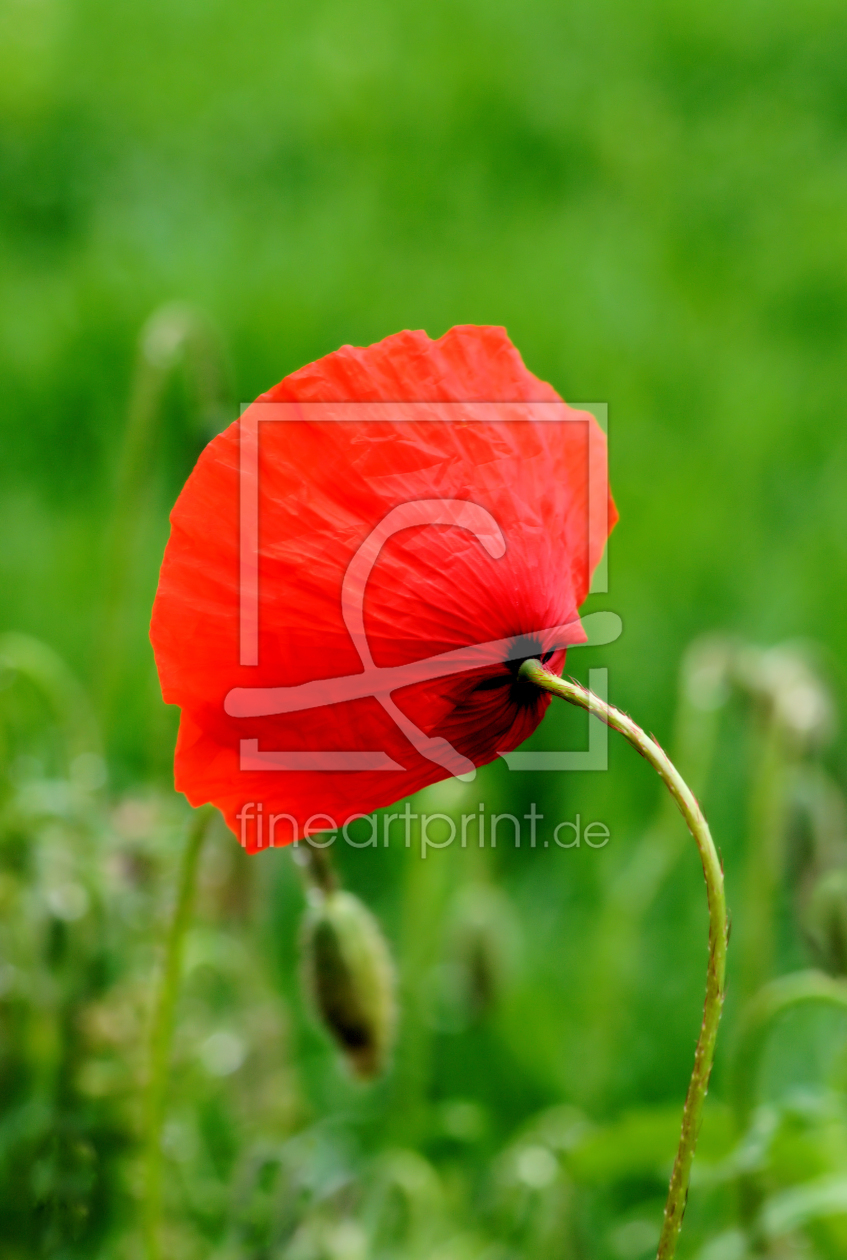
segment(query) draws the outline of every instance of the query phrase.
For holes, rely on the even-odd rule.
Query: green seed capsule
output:
[[[394,972],[386,941],[376,920],[358,898],[340,889],[327,893],[311,890],[312,904],[304,920],[302,946],[306,986],[321,1020],[340,1048],[355,1073],[362,1078],[372,1078],[384,1070],[392,1044],[395,1024]]]

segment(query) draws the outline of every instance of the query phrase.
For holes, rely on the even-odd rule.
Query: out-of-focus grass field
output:
[[[840,1257],[847,1247],[847,861],[844,744],[836,718],[847,711],[847,430],[844,401],[847,330],[847,12],[840,3],[444,3],[291,4],[0,0],[0,734],[0,1258],[141,1258],[145,1184],[142,1150],[150,1011],[188,811],[170,787],[175,715],[162,707],[146,633],[169,508],[208,434],[284,374],[346,342],[366,344],[407,326],[439,335],[454,323],[504,323],[530,368],[573,403],[608,402],[612,485],[622,518],[610,546],[609,589],[587,605],[620,613],[625,632],[613,646],[573,652],[568,669],[608,668],[609,695],[687,761],[723,852],[733,924],[728,1005],[680,1255],[722,1260],[752,1255]],[[404,850],[336,849],[342,880],[378,914],[397,962],[402,1002],[398,1048],[388,1077],[369,1087],[353,1081],[306,1007],[300,986],[301,879],[287,852],[246,860],[231,837],[215,832],[201,856],[197,905],[187,937],[164,1131],[163,1255],[221,1260],[641,1258],[654,1248],[702,1004],[707,919],[695,849],[660,807],[659,787],[629,748],[611,739],[608,773],[512,775],[498,763],[468,789],[430,788],[431,809],[540,809],[548,820],[603,821],[612,834],[605,849],[443,850],[422,861]],[[585,720],[560,706],[534,739],[538,747],[585,746]],[[732,636],[688,653],[705,632]]]

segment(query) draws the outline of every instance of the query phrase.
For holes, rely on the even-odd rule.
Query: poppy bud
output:
[[[339,1046],[355,1073],[362,1078],[373,1078],[384,1069],[393,1039],[395,1021],[394,972],[387,944],[376,920],[358,898],[342,889],[325,893],[317,888],[310,891],[311,906],[304,921],[302,943],[304,969],[306,985],[321,1020]]]

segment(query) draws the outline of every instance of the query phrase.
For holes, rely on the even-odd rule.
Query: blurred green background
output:
[[[771,1039],[746,1108],[732,1102],[733,1051],[758,984],[813,964],[841,972],[844,744],[833,721],[786,736],[774,697],[793,680],[837,714],[847,702],[847,434],[843,404],[847,308],[847,11],[838,3],[550,3],[310,4],[0,0],[0,630],[30,635],[57,653],[83,690],[27,641],[4,640],[0,1088],[0,1256],[141,1256],[144,1045],[186,812],[169,787],[175,716],[161,705],[146,630],[170,507],[209,432],[290,371],[344,343],[365,344],[405,327],[439,335],[455,323],[503,323],[529,366],[572,403],[608,401],[612,486],[622,518],[610,546],[610,590],[588,604],[620,613],[625,633],[612,647],[573,652],[569,669],[609,668],[609,696],[670,745],[684,650],[707,631],[738,638],[687,660],[676,749],[694,765],[725,861],[734,926],[729,1004],[683,1254],[843,1255],[847,1236],[844,1016],[811,1002]],[[425,865],[401,851],[338,851],[342,880],[377,912],[398,962],[403,1008],[396,1061],[385,1083],[356,1085],[303,1005],[297,961],[302,882],[285,852],[247,863],[226,836],[210,837],[201,859],[197,920],[189,935],[165,1138],[165,1254],[190,1257],[591,1256],[636,1260],[653,1246],[702,1004],[706,922],[697,856],[659,810],[659,788],[630,749],[612,740],[608,774],[518,776],[490,766],[477,788],[492,809],[537,806],[550,818],[605,821],[613,838],[604,850],[437,853]],[[584,718],[551,710],[536,746],[584,746]],[[738,644],[789,644],[783,657],[746,656]],[[717,723],[711,754],[686,730]],[[104,739],[110,781],[100,776],[95,719]],[[485,1000],[467,996],[481,966]],[[436,787],[438,809],[462,807]]]

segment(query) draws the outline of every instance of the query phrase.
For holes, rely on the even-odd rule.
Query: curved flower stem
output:
[[[671,1260],[674,1254],[686,1204],[691,1167],[713,1060],[717,1033],[724,997],[727,938],[727,918],[722,867],[706,821],[694,796],[664,751],[630,717],[571,680],[562,679],[546,670],[537,660],[527,660],[521,665],[520,674],[535,684],[598,717],[610,727],[624,735],[660,776],[686,821],[699,850],[706,882],[709,912],[709,958],[703,1020],[695,1053],[694,1066],[685,1102],[680,1140],[671,1178],[658,1250],[658,1260]]]
[[[159,1236],[162,1202],[162,1133],[165,1116],[175,1008],[181,974],[184,939],[193,909],[197,868],[202,847],[215,811],[208,805],[196,812],[191,821],[181,860],[176,904],[168,933],[159,985],[155,996],[150,1045],[150,1061],[145,1114],[145,1193],[143,1209],[143,1232],[145,1251],[148,1260],[158,1260],[162,1253]]]
[[[581,1077],[582,1097],[592,1104],[602,1092],[621,1033],[621,1021],[626,1005],[625,996],[638,963],[641,927],[659,892],[687,848],[686,832],[672,795],[662,794],[655,818],[628,855],[624,866],[610,879],[594,930],[595,944],[591,952],[589,980],[589,1050]],[[731,655],[731,644],[717,635],[696,640],[686,651],[679,674],[678,701],[673,725],[675,758],[693,792],[699,797],[712,768],[722,713],[730,693],[726,677]]]

